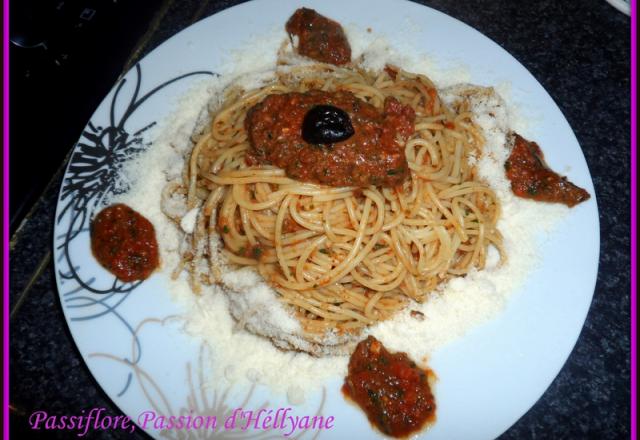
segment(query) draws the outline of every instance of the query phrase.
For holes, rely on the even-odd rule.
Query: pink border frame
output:
[[[3,439],[9,439],[9,188],[9,74],[9,0],[3,0],[3,7],[3,423]]]
[[[631,270],[631,391],[631,439],[635,439],[637,435],[637,359],[637,341],[636,337],[637,329],[637,289],[636,269],[637,265],[637,171],[637,59],[636,53],[637,49],[636,39],[637,33],[637,0],[631,0],[631,143],[630,147],[631,153]]]
[[[3,0],[3,293],[3,427],[3,439],[9,439],[9,188],[9,48],[9,0]],[[635,439],[637,434],[637,422],[636,418],[637,404],[636,385],[637,357],[636,342],[637,319],[636,308],[637,303],[636,294],[637,281],[635,269],[637,261],[637,238],[636,229],[637,223],[636,204],[637,142],[637,88],[636,84],[637,76],[636,36],[637,32],[637,17],[636,0],[631,0],[631,153],[631,328],[631,439]]]

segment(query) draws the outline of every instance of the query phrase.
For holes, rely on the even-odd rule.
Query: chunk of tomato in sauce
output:
[[[315,10],[307,8],[299,8],[288,20],[285,27],[286,31],[292,36],[298,36],[298,42],[297,50],[300,55],[306,56],[320,62],[337,65],[343,65],[351,61],[351,48],[346,36],[340,24],[332,20],[317,13]]]
[[[92,252],[100,264],[122,281],[129,282],[146,279],[159,265],[158,246],[153,225],[149,220],[125,204],[115,204],[105,208],[97,214],[91,223],[90,231]]]
[[[505,163],[506,176],[510,180],[513,193],[519,197],[545,202],[560,203],[572,207],[590,198],[590,193],[570,182],[567,178],[556,173],[550,169],[544,160],[544,155],[537,143],[527,140],[518,134],[513,132],[513,148],[509,157]]]
[[[424,428],[435,420],[436,405],[429,383],[429,377],[433,375],[432,371],[420,369],[405,353],[391,353],[374,337],[370,336],[358,344],[350,359],[347,376],[342,389],[344,394],[360,406],[372,424],[384,433],[393,437],[405,437]]]

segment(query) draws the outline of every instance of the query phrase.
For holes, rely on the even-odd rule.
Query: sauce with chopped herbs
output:
[[[505,165],[506,176],[510,180],[513,193],[517,196],[538,201],[561,203],[572,207],[590,198],[589,192],[573,184],[565,177],[559,175],[550,169],[545,162],[543,152],[535,142],[528,141],[515,132],[513,149]]]
[[[125,204],[114,204],[102,210],[93,220],[91,224],[91,248],[94,255],[100,264],[122,281],[129,282],[146,279],[159,265],[158,247],[153,225],[144,217]]]
[[[347,376],[342,389],[344,394],[358,404],[366,414],[371,423],[386,434],[395,437],[405,437],[423,428],[426,424],[435,420],[435,401],[428,382],[430,371],[421,369],[403,353],[391,353],[376,339],[371,336],[359,343],[350,359]]]
[[[252,148],[247,155],[248,164],[260,163],[278,166],[286,171],[287,176],[297,180],[318,183],[331,186],[351,186],[364,187],[369,185],[392,187],[402,184],[410,174],[402,142],[413,134],[415,114],[412,108],[404,105],[391,96],[387,98],[381,111],[346,91],[331,92],[314,90],[303,93],[296,92],[270,95],[249,110],[245,121],[245,125]],[[324,144],[312,144],[305,141],[302,132],[303,121],[309,111],[320,105],[335,107],[345,112],[349,117],[354,134],[339,142]]]
[[[258,244],[254,245],[244,246],[238,250],[237,255],[247,258],[254,259],[259,261],[261,256],[262,256],[264,251],[263,247]]]
[[[337,65],[342,65],[351,61],[351,49],[346,36],[340,24],[317,13],[315,10],[307,8],[299,8],[288,20],[285,28],[289,35],[298,37],[298,43],[297,50],[299,54],[321,62]]]

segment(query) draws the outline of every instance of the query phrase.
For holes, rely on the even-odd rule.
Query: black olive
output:
[[[302,126],[302,136],[305,141],[311,144],[330,144],[346,140],[355,133],[348,114],[341,109],[330,105],[317,105],[310,109],[305,115]]]

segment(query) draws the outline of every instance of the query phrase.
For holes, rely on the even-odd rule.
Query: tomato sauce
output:
[[[390,353],[376,338],[370,337],[359,343],[350,359],[347,376],[342,389],[344,394],[355,402],[363,409],[371,423],[386,434],[395,437],[405,437],[423,428],[426,424],[435,420],[436,405],[428,383],[429,370],[422,370],[404,353]]]
[[[286,30],[289,34],[297,36],[299,40],[297,50],[300,55],[304,55],[317,61],[337,65],[343,65],[351,61],[351,49],[346,36],[340,24],[317,13],[315,10],[307,8],[300,8],[290,17],[286,24]]]
[[[102,210],[93,220],[91,224],[91,247],[94,255],[100,264],[122,281],[129,282],[146,279],[159,265],[158,246],[153,225],[144,217],[125,204],[114,204]]]
[[[250,245],[245,247],[240,247],[237,253],[239,255],[246,258],[254,259],[259,261],[263,254],[264,250],[262,246],[258,244],[254,245]]]
[[[538,201],[561,203],[572,207],[590,198],[589,192],[571,183],[566,177],[560,176],[549,168],[545,162],[543,152],[535,142],[528,141],[514,132],[514,146],[509,158],[505,163],[505,169],[507,177],[511,182],[512,191],[517,196]]]
[[[385,100],[383,112],[346,91],[329,92],[317,90],[311,90],[304,93],[291,93],[270,95],[249,110],[244,124],[252,147],[246,158],[250,165],[256,163],[272,164],[285,170],[287,175],[294,179],[332,186],[354,186],[363,187],[371,185],[393,187],[401,184],[410,174],[402,142],[413,134],[415,117],[413,109],[390,97]],[[349,116],[355,134],[345,140],[331,144],[310,144],[303,139],[301,126],[307,112],[317,105],[330,105],[345,111]]]

